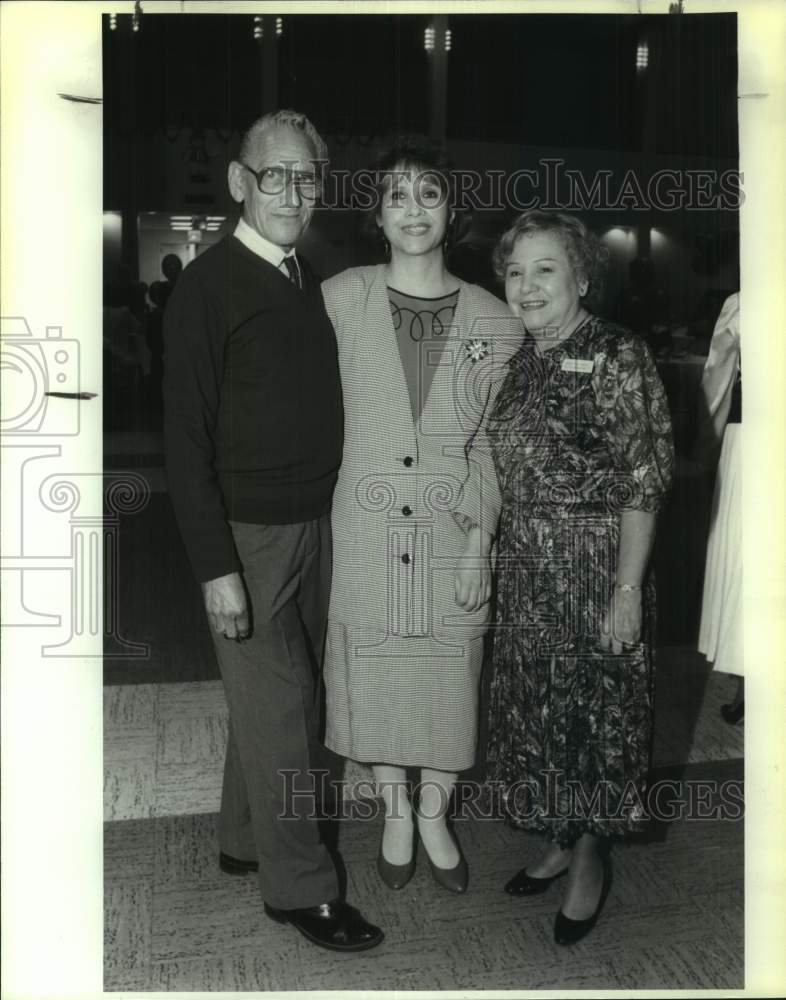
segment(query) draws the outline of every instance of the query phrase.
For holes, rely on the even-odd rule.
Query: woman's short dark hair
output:
[[[463,237],[469,229],[470,221],[469,214],[457,204],[456,185],[452,165],[439,144],[426,136],[412,134],[396,137],[382,150],[371,169],[374,203],[367,213],[364,222],[364,232],[374,237],[379,236],[377,218],[382,202],[386,186],[395,174],[403,169],[412,173],[414,178],[427,175],[437,181],[454,220],[448,224],[445,239],[445,249],[448,253]]]
[[[570,263],[577,278],[585,280],[588,286],[587,293],[582,298],[595,303],[599,297],[602,286],[602,278],[609,256],[608,250],[577,216],[562,212],[533,209],[522,213],[501,236],[493,253],[494,272],[500,280],[504,280],[507,262],[518,239],[524,236],[540,232],[555,232],[562,241]]]

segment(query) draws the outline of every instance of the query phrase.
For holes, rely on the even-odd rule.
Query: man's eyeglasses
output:
[[[255,178],[258,189],[262,194],[273,195],[281,193],[288,184],[295,185],[301,197],[307,200],[315,200],[317,196],[319,187],[315,173],[297,171],[278,166],[266,167],[258,171],[242,162],[240,165],[250,172]]]

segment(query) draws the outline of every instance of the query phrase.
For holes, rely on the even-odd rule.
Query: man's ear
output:
[[[241,204],[245,199],[245,190],[243,172],[243,166],[237,161],[234,160],[230,162],[228,169],[228,185],[230,193],[234,201]]]

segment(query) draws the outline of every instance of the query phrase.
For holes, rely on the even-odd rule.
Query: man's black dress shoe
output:
[[[235,858],[222,852],[219,855],[219,866],[222,872],[231,875],[246,875],[252,872],[258,872],[259,866],[257,861],[247,861]]]
[[[532,896],[542,894],[557,880],[567,874],[568,866],[566,868],[552,876],[544,877],[533,877],[528,874],[526,868],[522,869],[505,884],[504,891],[512,896]]]
[[[264,903],[265,914],[279,923],[290,924],[314,944],[327,949],[344,952],[354,952],[373,948],[383,940],[384,934],[381,929],[367,922],[357,909],[338,899],[317,906],[298,909],[278,909]]]
[[[594,927],[607,898],[611,882],[611,868],[607,859],[604,864],[603,882],[601,892],[597,906],[593,914],[588,918],[581,920],[574,920],[565,916],[560,908],[556,916],[554,927],[554,939],[557,944],[564,945],[572,945],[586,936]]]

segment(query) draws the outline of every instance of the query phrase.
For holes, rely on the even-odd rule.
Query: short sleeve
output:
[[[660,377],[648,348],[641,338],[622,332],[605,353],[599,357],[593,377],[597,403],[601,414],[608,446],[620,481],[615,486],[617,506],[621,509],[637,509],[655,513],[661,506],[671,487],[674,471],[674,448],[668,402]]]

